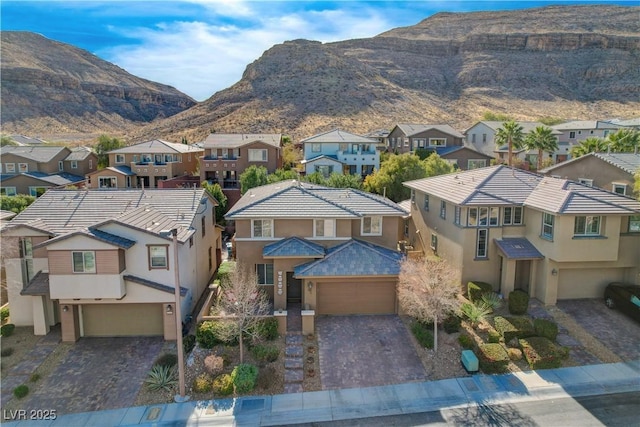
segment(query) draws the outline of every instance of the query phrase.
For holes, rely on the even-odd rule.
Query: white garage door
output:
[[[610,268],[612,269],[560,269],[558,283],[558,299],[591,298],[598,298],[603,297],[604,289],[609,282],[622,281],[624,277],[624,269]]]
[[[163,329],[162,304],[97,304],[95,305],[83,305],[82,309],[84,336],[148,336],[163,335],[164,331]]]

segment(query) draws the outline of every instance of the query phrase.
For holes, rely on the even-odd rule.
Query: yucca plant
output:
[[[468,318],[473,328],[476,328],[479,323],[485,319],[487,315],[491,314],[491,308],[483,302],[479,302],[478,305],[471,303],[466,303],[462,304],[460,311]]]
[[[481,302],[490,308],[492,312],[497,310],[502,307],[503,303],[502,299],[500,297],[497,293],[493,292],[486,292],[481,295]]]
[[[148,377],[145,382],[150,390],[154,391],[163,389],[169,391],[177,384],[177,375],[176,366],[172,366],[154,365],[148,374]]]

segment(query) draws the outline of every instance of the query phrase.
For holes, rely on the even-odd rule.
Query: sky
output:
[[[141,1],[108,0],[61,1],[57,0],[35,1],[27,0],[13,1],[1,0],[0,5],[0,29],[32,31],[54,40],[70,44],[88,51],[103,59],[115,64],[136,76],[175,87],[198,101],[202,101],[239,81],[246,66],[260,57],[265,50],[286,40],[305,39],[327,42],[371,37],[394,28],[413,25],[438,12],[462,12],[518,9],[560,4],[603,4],[640,5],[640,0],[526,1],[489,0],[445,1],[367,1],[361,0],[325,1],[254,1],[232,0]]]

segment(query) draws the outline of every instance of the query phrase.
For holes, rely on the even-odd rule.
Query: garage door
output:
[[[624,277],[624,269],[560,269],[558,283],[558,299],[591,298],[598,298],[602,297],[606,286],[609,282],[618,281],[622,281]]]
[[[396,297],[395,283],[319,283],[317,289],[317,305],[316,310],[318,314],[332,314],[336,315],[355,314],[390,314],[395,313]]]
[[[82,309],[84,336],[138,336],[163,335],[162,304],[101,304],[99,305],[83,305]]]

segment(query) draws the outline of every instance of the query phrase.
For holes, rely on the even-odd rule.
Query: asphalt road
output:
[[[420,426],[507,426],[530,427],[536,426],[547,427],[573,427],[602,426],[615,427],[640,426],[640,392],[581,397],[541,400],[511,404],[485,405],[460,409],[445,409],[438,411],[383,417],[305,424],[299,424],[298,427],[381,427]]]

